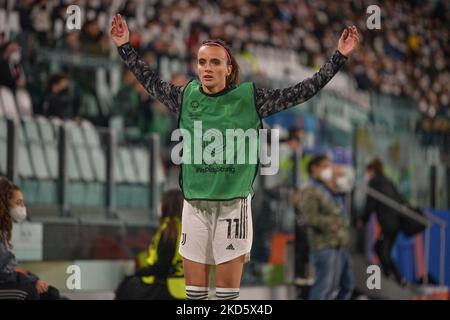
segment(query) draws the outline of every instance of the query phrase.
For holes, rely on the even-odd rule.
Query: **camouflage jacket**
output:
[[[301,196],[300,208],[306,218],[306,223],[308,227],[308,231],[311,250],[318,250],[339,247],[348,246],[349,242],[349,223],[343,214],[341,208],[331,195],[327,195],[326,191],[311,183],[309,183],[302,189]]]

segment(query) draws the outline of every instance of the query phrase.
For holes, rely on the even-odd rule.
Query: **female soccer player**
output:
[[[229,48],[220,40],[205,41],[197,52],[198,72],[198,79],[193,79],[185,86],[175,86],[161,80],[155,71],[143,62],[129,42],[129,32],[126,22],[117,14],[112,21],[110,35],[122,59],[149,93],[164,104],[179,117],[179,127],[194,136],[196,131],[195,122],[200,122],[205,133],[211,130],[222,133],[228,129],[257,130],[261,125],[261,119],[304,102],[313,96],[330,81],[357,47],[359,41],[356,27],[352,26],[344,30],[338,44],[338,49],[328,62],[324,64],[318,72],[294,86],[283,89],[271,89],[257,88],[251,83],[239,84],[239,67]],[[180,253],[183,258],[186,286],[186,295],[188,299],[208,299],[210,269],[211,265],[216,265],[215,283],[217,299],[238,299],[243,264],[249,260],[252,241],[252,219],[250,202],[253,193],[252,186],[257,169],[257,164],[209,163],[203,161],[199,163],[181,163],[180,183],[184,196]],[[183,153],[195,149],[194,143],[185,142],[183,146]],[[239,150],[249,156],[249,149]],[[194,158],[200,155],[194,154]]]

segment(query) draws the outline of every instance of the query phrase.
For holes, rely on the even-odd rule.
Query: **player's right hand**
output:
[[[118,47],[128,42],[130,37],[128,28],[126,22],[120,15],[121,14],[116,14],[113,18],[111,23],[110,34],[112,40],[114,44]]]

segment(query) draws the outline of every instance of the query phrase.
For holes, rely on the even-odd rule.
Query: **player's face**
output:
[[[227,62],[227,55],[224,48],[217,46],[202,46],[198,52],[197,59],[198,73],[203,89],[208,93],[216,93],[224,89],[226,85],[226,78],[231,72],[231,66]]]

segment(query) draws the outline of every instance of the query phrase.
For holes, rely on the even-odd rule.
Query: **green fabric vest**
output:
[[[252,184],[257,172],[259,156],[259,129],[261,125],[261,121],[255,107],[254,86],[249,82],[225,90],[217,94],[210,95],[203,93],[200,89],[200,83],[196,80],[192,80],[184,89],[182,108],[179,120],[179,127],[182,131],[183,137],[183,157],[180,176],[180,183],[185,199],[190,200],[229,200],[237,198],[246,198],[249,194],[253,194]],[[236,138],[233,134],[239,131],[229,132],[227,140],[227,129],[242,129],[240,138]],[[191,139],[185,139],[185,132],[189,135]],[[249,135],[255,137],[249,139]],[[222,138],[216,137],[221,134]],[[232,155],[234,146],[234,156]]]

